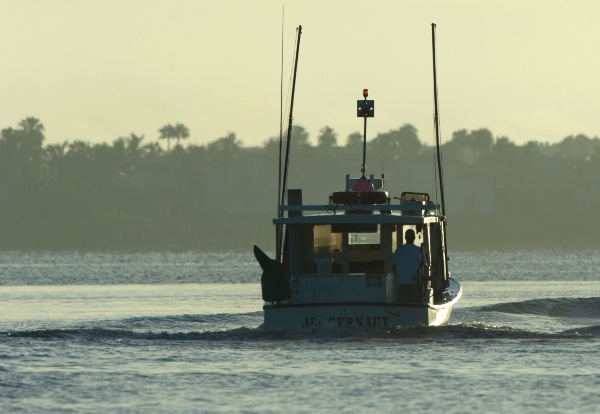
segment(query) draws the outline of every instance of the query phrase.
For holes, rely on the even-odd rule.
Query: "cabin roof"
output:
[[[439,222],[441,216],[433,215],[403,215],[391,213],[355,214],[346,214],[342,213],[332,214],[316,214],[278,218],[273,220],[273,224],[423,224]]]

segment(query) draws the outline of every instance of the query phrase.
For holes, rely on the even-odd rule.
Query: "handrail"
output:
[[[439,204],[417,205],[400,205],[378,204],[330,204],[326,205],[284,205],[280,207],[281,211],[348,211],[358,210],[369,211],[377,211],[381,210],[386,211],[431,211],[439,209]]]

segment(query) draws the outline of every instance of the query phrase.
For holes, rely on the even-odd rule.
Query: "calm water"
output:
[[[182,412],[215,413],[430,412],[532,412],[581,413],[600,412],[600,252],[521,251],[456,253],[451,256],[451,274],[463,284],[464,294],[447,327],[398,329],[382,332],[360,332],[340,334],[324,331],[311,334],[266,333],[257,328],[262,321],[259,279],[261,271],[251,254],[155,254],[0,253],[0,412]]]

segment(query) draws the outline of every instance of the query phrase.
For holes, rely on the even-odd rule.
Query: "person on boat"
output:
[[[417,280],[421,259],[421,247],[414,245],[415,237],[415,231],[409,228],[405,233],[405,237],[406,243],[395,250],[392,263],[392,269],[397,278],[398,289],[397,290],[397,297],[399,302],[419,302],[417,287]]]

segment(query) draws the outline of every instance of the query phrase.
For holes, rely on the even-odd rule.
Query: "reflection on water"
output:
[[[206,315],[222,313],[242,313],[263,310],[259,284],[177,284],[175,285],[161,285],[63,286],[10,286],[0,287],[0,296],[10,298],[3,303],[3,323],[44,321],[45,323],[65,321],[73,322],[110,319],[130,318],[142,315],[146,317],[177,315]]]

